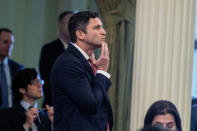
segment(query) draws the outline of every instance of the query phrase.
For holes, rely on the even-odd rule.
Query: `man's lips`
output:
[[[105,38],[103,38],[101,39],[105,41]]]

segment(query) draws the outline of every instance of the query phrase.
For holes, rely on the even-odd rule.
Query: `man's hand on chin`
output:
[[[101,70],[107,72],[109,65],[109,53],[107,45],[105,42],[103,42],[101,48],[101,52],[99,57],[97,61],[95,58],[94,52],[91,57],[91,58],[94,65],[96,66],[97,70]]]

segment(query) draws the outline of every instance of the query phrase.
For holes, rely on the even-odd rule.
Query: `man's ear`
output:
[[[84,36],[84,32],[80,30],[76,30],[76,37],[81,40],[84,40],[85,34]]]
[[[27,91],[23,88],[19,88],[19,92],[22,94],[25,94],[26,92]]]

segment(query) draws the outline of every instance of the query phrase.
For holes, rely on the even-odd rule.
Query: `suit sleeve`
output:
[[[195,105],[196,106],[192,106],[191,115],[191,122],[190,131],[197,131],[197,115],[196,117],[197,111],[197,106]]]
[[[47,50],[46,46],[43,46],[43,49],[42,47],[40,56],[39,65],[39,69],[41,77],[41,78],[45,80],[45,82],[49,83],[47,82],[49,82],[50,70],[50,66],[46,64],[50,63],[48,61],[48,55],[50,54],[47,54]]]
[[[0,120],[0,129],[4,131],[25,131],[25,130],[22,123],[18,122],[21,120],[16,120],[15,116],[17,115],[13,113],[16,113],[11,110],[13,109],[5,109],[0,111],[0,117],[1,115]],[[22,118],[17,118],[20,119]]]
[[[110,84],[111,84],[109,79],[103,75],[101,74],[97,74],[94,81],[87,77],[90,76],[83,66],[80,62],[75,61],[75,62],[66,65],[66,64],[62,67],[56,67],[54,70],[54,74],[52,74],[52,78],[55,80],[55,84],[64,91],[65,95],[66,95],[71,98],[72,101],[77,105],[81,112],[83,112],[87,114],[96,114],[98,108],[103,108],[100,106],[102,106],[105,95],[106,90],[109,88]]]
[[[51,63],[52,59],[51,61],[52,58],[50,58],[51,54],[50,55],[50,50],[47,49],[49,48],[45,45],[44,47],[43,45],[43,49],[42,47],[39,63],[39,70],[41,78],[44,80],[43,90],[45,98],[44,97],[43,106],[45,106],[47,104],[52,105],[51,99],[50,84],[49,82],[50,78],[51,67],[53,63]]]

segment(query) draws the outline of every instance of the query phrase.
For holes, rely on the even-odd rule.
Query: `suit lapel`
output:
[[[8,60],[8,64],[10,71],[11,78],[13,76],[14,72],[14,67],[11,60],[9,58]]]
[[[91,76],[94,77],[95,77],[95,75],[89,63],[86,59],[81,59],[83,58],[79,59],[82,61],[80,62],[84,62],[83,63]]]
[[[11,80],[13,78],[15,74],[19,69],[19,67],[17,67],[17,66],[12,60],[8,59],[8,65],[10,70]]]
[[[57,52],[61,54],[61,53],[65,51],[64,45],[63,44],[60,39],[57,39],[55,43],[57,43],[56,46],[58,50]]]
[[[67,51],[71,51],[69,52],[71,53],[78,58],[79,58],[80,61],[84,66],[87,70],[90,75],[94,78],[95,76],[93,71],[89,63],[77,48],[71,44],[69,44]]]
[[[18,125],[24,124],[26,120],[26,114],[25,116],[26,110],[19,104],[21,103],[17,103],[14,107],[10,109],[10,113],[16,117],[13,118],[17,119],[16,118],[19,120],[16,122],[20,124]]]

